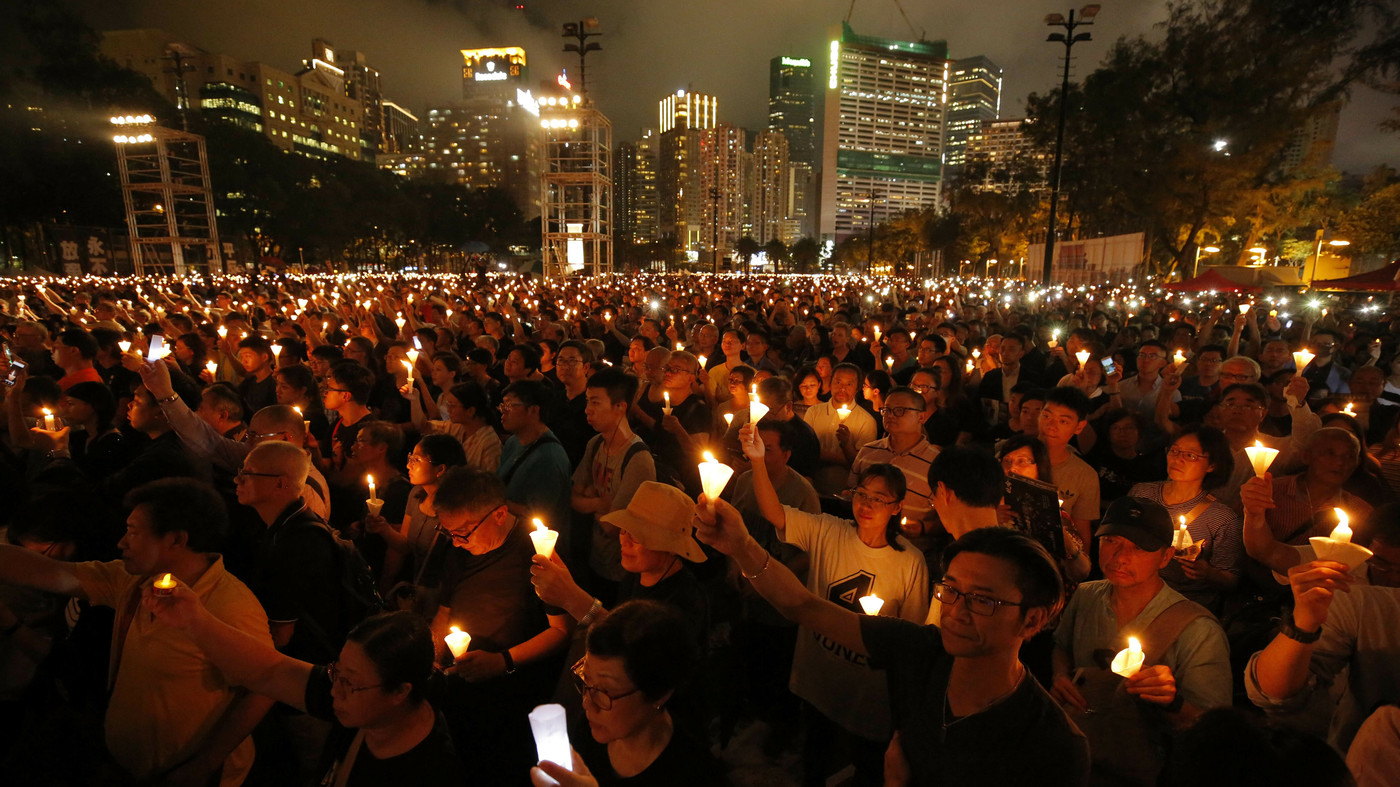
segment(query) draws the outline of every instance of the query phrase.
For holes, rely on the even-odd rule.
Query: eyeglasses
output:
[[[528,407],[524,403],[516,402],[502,402],[498,407],[499,411],[504,413],[516,408]]]
[[[1167,452],[1168,458],[1178,458],[1183,459],[1189,462],[1196,462],[1205,457],[1205,454],[1180,450],[1172,446]]]
[[[663,368],[665,372],[671,374],[694,374],[693,370],[687,367],[667,366]]]
[[[247,443],[252,443],[264,439],[284,437],[286,432],[257,433],[250,431],[246,431],[243,436],[242,442]]]
[[[556,360],[556,366],[563,367],[570,367],[580,365],[584,362],[580,359],[566,358]]]
[[[240,469],[234,476],[235,481],[242,480],[246,478],[281,478],[283,474],[273,473],[266,473],[254,472]]]
[[[853,501],[862,503],[867,505],[884,506],[892,506],[896,501],[894,499],[875,495],[871,495],[857,488],[853,493],[852,497]]]
[[[908,413],[924,412],[924,408],[920,408],[893,406],[880,408],[880,414],[885,417],[901,418]]]
[[[338,662],[333,662],[326,667],[327,674],[332,684],[333,688],[336,688],[347,694],[355,694],[364,691],[376,688],[381,688],[384,684],[376,684],[368,686],[357,687],[351,686],[348,679],[341,675],[338,666]]]
[[[980,616],[989,617],[995,614],[1000,606],[1025,607],[1023,603],[1006,601],[979,594],[964,592],[940,582],[933,587],[933,598],[945,605],[950,606],[954,605],[959,598],[963,599],[969,611]]]
[[[1164,356],[1158,353],[1146,352],[1139,352],[1137,357],[1152,360],[1162,359]]]
[[[465,546],[470,540],[475,533],[489,517],[493,515],[497,510],[504,506],[496,506],[487,511],[472,527],[466,534],[459,534],[443,527],[440,522],[435,525],[437,532],[447,537],[453,544]]]
[[[1221,372],[1220,376],[1222,380],[1246,382],[1250,381],[1252,378],[1252,374],[1242,374]]]
[[[574,687],[583,698],[590,700],[600,711],[607,711],[611,709],[614,702],[637,693],[641,690],[636,689],[620,694],[610,694],[602,688],[589,685],[584,676],[584,668],[586,657],[577,661],[571,668],[572,680]]]
[[[323,389],[327,392],[349,393],[348,389],[341,389],[332,387],[328,385]]]
[[[936,392],[940,390],[940,386],[936,385],[911,385],[910,388],[915,391],[921,393]]]
[[[432,459],[415,454],[410,454],[407,458],[406,462],[410,465],[423,464],[433,465]]]
[[[1034,459],[1018,458],[1003,458],[1000,463],[1004,469],[1034,467],[1038,465]]]
[[[1220,405],[1222,409],[1234,411],[1241,410],[1259,410],[1263,409],[1262,405],[1252,403],[1236,402],[1225,402]]]

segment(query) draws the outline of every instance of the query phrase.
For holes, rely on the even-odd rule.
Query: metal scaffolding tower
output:
[[[224,271],[203,136],[157,126],[150,115],[111,117],[118,132],[114,137],[134,268],[137,275],[164,274],[186,275],[191,265],[213,275]],[[201,252],[190,262],[185,255],[195,249]]]
[[[542,135],[542,198],[543,270],[547,277],[561,277],[573,274],[600,275],[613,271],[612,218],[611,123],[579,95],[543,98],[539,103]]]

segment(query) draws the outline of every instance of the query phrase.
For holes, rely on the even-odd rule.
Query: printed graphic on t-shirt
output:
[[[862,570],[827,585],[827,599],[837,605],[857,613],[863,613],[858,598],[871,594],[875,576],[867,571]],[[868,657],[864,654],[855,652],[844,646],[826,637],[813,633],[812,635],[824,650],[853,664],[868,668]]]

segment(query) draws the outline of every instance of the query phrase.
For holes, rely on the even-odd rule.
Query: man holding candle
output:
[[[1217,497],[1236,510],[1240,510],[1240,488],[1256,473],[1244,449],[1257,443],[1280,451],[1272,466],[1272,471],[1277,474],[1291,471],[1298,463],[1302,446],[1321,426],[1320,419],[1304,401],[1307,382],[1294,376],[1285,389],[1292,424],[1291,433],[1286,437],[1277,437],[1260,432],[1259,428],[1264,418],[1270,400],[1267,391],[1256,383],[1232,383],[1223,389],[1218,408],[1222,416],[1222,428],[1233,449],[1235,467],[1228,482],[1221,487]]]
[[[503,444],[496,474],[504,485],[512,514],[523,519],[538,516],[552,523],[565,523],[569,515],[569,500],[562,492],[569,488],[569,460],[563,447],[545,422],[553,398],[544,383],[527,380],[509,385],[504,391],[499,409],[502,429],[511,435]]]
[[[851,466],[860,448],[876,439],[878,427],[873,416],[856,402],[856,396],[861,387],[862,375],[860,368],[852,363],[841,363],[833,369],[831,380],[831,399],[809,407],[802,419],[816,434],[820,447],[820,463],[812,478],[815,487],[823,494],[834,494],[846,488]]]
[[[211,487],[189,479],[167,479],[136,488],[123,501],[130,510],[121,542],[121,561],[66,563],[17,546],[0,546],[0,582],[26,586],[116,609],[105,726],[106,742],[113,759],[135,780],[154,781],[167,777],[202,784],[222,769],[217,783],[229,787],[241,784],[253,760],[253,745],[249,735],[273,702],[236,691],[203,653],[193,650],[183,634],[139,610],[142,588],[168,572],[197,595],[212,615],[256,641],[269,645],[267,619],[249,588],[225,570],[222,558],[213,552],[227,527],[226,507]]]
[[[647,442],[659,464],[679,479],[688,492],[697,495],[701,488],[694,458],[709,439],[712,417],[710,405],[694,392],[694,383],[699,373],[698,359],[684,351],[671,353],[663,368],[662,384],[659,389],[651,389],[642,397],[634,416],[640,427],[639,432]],[[671,413],[665,413],[662,393],[669,394]]]
[[[239,341],[237,357],[244,375],[238,386],[238,390],[248,411],[253,412],[276,403],[275,388],[276,383],[273,377],[275,361],[270,344],[260,336],[254,335]]]
[[[901,511],[904,536],[913,539],[923,538],[933,520],[928,471],[930,465],[940,451],[925,438],[924,424],[929,416],[922,395],[905,386],[890,390],[880,414],[886,433],[885,437],[862,446],[851,466],[846,488],[854,488],[861,473],[874,464],[889,464],[899,469],[905,475],[906,493]]]
[[[1202,711],[1231,704],[1231,676],[1228,644],[1219,623],[1208,611],[1166,586],[1159,572],[1173,559],[1171,518],[1160,504],[1125,496],[1108,507],[1096,534],[1100,538],[1099,563],[1106,579],[1081,584],[1067,606],[1055,633],[1054,676],[1051,692],[1089,736],[1096,774],[1106,779],[1117,778],[1133,784],[1154,784],[1163,747],[1173,731],[1189,725]],[[1126,646],[1130,635],[1142,641],[1146,665],[1121,685],[1105,669],[1097,654],[1117,652]]]

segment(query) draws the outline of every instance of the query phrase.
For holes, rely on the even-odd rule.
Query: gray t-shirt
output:
[[[611,496],[611,507],[594,515],[590,546],[589,565],[600,576],[613,581],[621,581],[626,575],[620,564],[620,544],[616,533],[605,533],[599,518],[608,513],[625,508],[638,487],[645,481],[652,481],[656,478],[654,457],[640,438],[635,436],[621,452],[609,453],[604,446],[604,436],[600,434],[590,439],[585,449],[584,457],[573,473],[573,485],[591,487],[601,495]],[[641,445],[641,450],[631,451],[634,445]],[[634,455],[627,461],[629,451]]]

